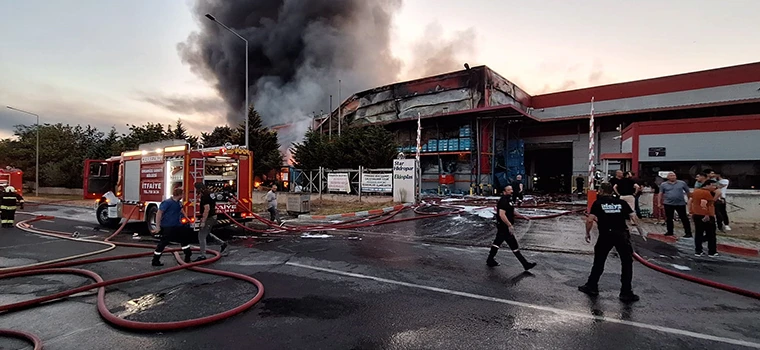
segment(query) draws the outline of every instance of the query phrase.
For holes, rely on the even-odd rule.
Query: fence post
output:
[[[362,182],[363,170],[364,170],[363,166],[360,166],[359,169],[359,184],[358,188],[359,202],[363,201],[362,200]]]
[[[319,179],[319,183],[318,187],[320,203],[322,200],[322,187],[323,173],[323,169],[320,165],[319,169],[319,173],[318,177]]]

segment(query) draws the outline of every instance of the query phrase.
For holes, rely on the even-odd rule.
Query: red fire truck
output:
[[[16,190],[18,194],[22,194],[23,180],[23,173],[21,170],[9,167],[4,168],[0,170],[0,186],[5,187],[9,186],[13,186]]]
[[[147,223],[150,229],[155,227],[155,218],[160,202],[170,197],[175,188],[183,188],[185,194],[184,198],[185,212],[195,230],[199,229],[196,218],[200,216],[200,193],[196,193],[194,183],[203,182],[217,201],[216,210],[218,214],[225,213],[240,221],[251,220],[251,213],[247,210],[251,207],[253,155],[243,147],[229,144],[219,147],[191,149],[184,140],[172,140],[140,145],[138,150],[124,152],[120,155],[106,160],[87,160],[85,166],[85,197],[97,197],[96,215],[99,223],[107,227],[117,227],[124,218],[134,221]],[[226,217],[220,217],[220,224],[231,223]]]

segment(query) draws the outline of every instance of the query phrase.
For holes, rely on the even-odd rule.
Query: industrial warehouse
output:
[[[639,179],[653,181],[660,171],[675,171],[680,178],[693,185],[696,173],[709,168],[731,179],[731,190],[752,190],[760,184],[760,110],[760,62],[630,82],[532,96],[485,65],[431,77],[384,86],[357,93],[343,101],[341,106],[316,124],[325,132],[336,127],[339,118],[352,127],[367,125],[382,125],[396,133],[401,152],[411,155],[416,152],[418,117],[421,121],[421,152],[422,188],[423,192],[470,193],[488,193],[512,181],[519,174],[524,174],[527,189],[543,193],[575,193],[587,189],[589,172],[589,119],[593,109],[595,120],[593,138],[596,169],[608,174],[618,169],[635,172]]]

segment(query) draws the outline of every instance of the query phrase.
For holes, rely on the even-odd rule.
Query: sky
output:
[[[720,2],[701,0],[580,0],[574,1],[552,0],[514,1],[471,0],[467,2],[450,0],[405,0],[394,20],[392,31],[392,53],[407,64],[399,79],[419,78],[411,62],[420,43],[428,40],[458,43],[457,57],[471,66],[487,65],[531,94],[537,94],[688,72],[760,61],[760,45],[758,41],[760,0],[725,0]],[[88,124],[106,130],[113,126],[124,132],[127,125],[147,122],[174,123],[179,118],[195,134],[225,123],[224,104],[212,86],[192,73],[180,60],[176,47],[200,26],[191,12],[193,1],[187,0],[0,0],[0,138],[11,137],[14,124],[34,124],[34,117],[8,110],[6,105],[40,114],[42,123]],[[204,101],[203,107],[191,112],[178,113],[149,102],[155,99]]]

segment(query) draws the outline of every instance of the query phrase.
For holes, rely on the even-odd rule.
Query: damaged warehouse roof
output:
[[[343,118],[353,125],[382,124],[415,119],[419,113],[422,118],[466,114],[487,114],[502,116],[523,116],[539,121],[550,121],[585,118],[589,116],[591,97],[595,99],[595,116],[635,113],[659,110],[679,109],[740,103],[760,102],[760,62],[643,80],[547,94],[531,96],[514,84],[486,66],[482,66],[415,80],[388,85],[357,93],[345,100],[341,105]],[[333,117],[337,119],[339,110],[333,111]]]

